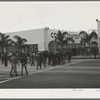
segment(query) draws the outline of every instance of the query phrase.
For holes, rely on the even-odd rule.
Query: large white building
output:
[[[11,36],[10,37],[12,40],[14,36],[17,35],[23,38],[26,38],[27,40],[27,44],[38,44],[38,48],[40,51],[43,50],[48,50],[48,46],[49,42],[55,39],[55,35],[57,34],[58,30],[52,29],[47,28],[49,27],[44,27],[46,28],[36,29],[21,31],[13,32],[5,33]],[[79,33],[77,32],[75,32],[67,31],[70,37],[71,35],[75,41],[75,43],[80,43]]]

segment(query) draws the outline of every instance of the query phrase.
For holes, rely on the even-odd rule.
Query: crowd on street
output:
[[[70,63],[71,61],[71,55],[72,57],[71,52],[70,50],[67,51],[58,51],[60,52],[56,51],[58,52],[43,51],[39,51],[35,53],[34,52],[26,53],[19,52],[13,53],[2,53],[1,56],[1,60],[3,65],[4,63],[5,67],[7,67],[9,62],[11,63],[11,68],[10,75],[11,77],[15,77],[18,76],[17,70],[17,66],[20,66],[21,64],[21,74],[23,77],[23,70],[25,69],[27,75],[29,74],[28,71],[27,67],[28,65],[26,64],[30,64],[30,66],[36,66],[36,70],[40,69],[43,67],[41,66],[46,67],[48,65],[52,66],[61,65],[65,64],[67,59]]]

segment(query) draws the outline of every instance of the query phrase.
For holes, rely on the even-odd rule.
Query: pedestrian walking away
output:
[[[26,74],[28,74],[27,65],[27,56],[24,54],[23,53],[20,61],[21,63],[21,74],[23,77],[23,70],[25,67]]]
[[[1,56],[2,64],[4,64],[4,53],[2,53]]]
[[[16,76],[18,76],[17,71],[17,58],[15,53],[13,53],[11,59],[11,68],[10,75],[11,77],[15,75]]]
[[[35,57],[35,56],[32,52],[31,57],[31,66],[35,65],[34,61]]]
[[[8,65],[8,56],[6,52],[4,55],[4,62],[6,68]]]
[[[38,67],[39,65],[41,70],[42,62],[42,57],[40,51],[39,54],[38,52],[36,56],[37,64],[36,68],[38,71]]]
[[[71,61],[71,51],[69,49],[68,54],[68,59],[70,63]]]

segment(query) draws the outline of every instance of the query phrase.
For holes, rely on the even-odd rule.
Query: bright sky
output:
[[[76,31],[83,30],[97,29],[97,24],[96,19],[100,19],[100,3],[99,1],[93,2],[70,2],[66,1],[62,2],[38,2],[32,1],[34,2],[0,2],[0,32],[8,32],[21,31],[25,30],[36,29],[40,28],[47,27],[54,29],[60,29]]]

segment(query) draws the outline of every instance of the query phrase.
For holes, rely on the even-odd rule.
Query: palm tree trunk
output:
[[[6,54],[6,47],[4,47],[4,51]]]
[[[61,49],[63,49],[63,45],[61,43]]]
[[[22,52],[22,46],[19,46],[20,50],[19,48],[20,52]]]
[[[89,47],[90,59],[91,57],[91,52],[90,45],[90,41],[89,43]]]
[[[86,43],[84,41],[84,48],[86,48]]]
[[[96,59],[96,54],[95,57]]]
[[[6,53],[6,47],[2,47],[2,52],[5,53]]]
[[[22,53],[24,53],[25,49],[24,51],[24,47],[22,47],[22,51],[21,49]]]
[[[54,42],[54,53],[56,50],[56,39]]]

